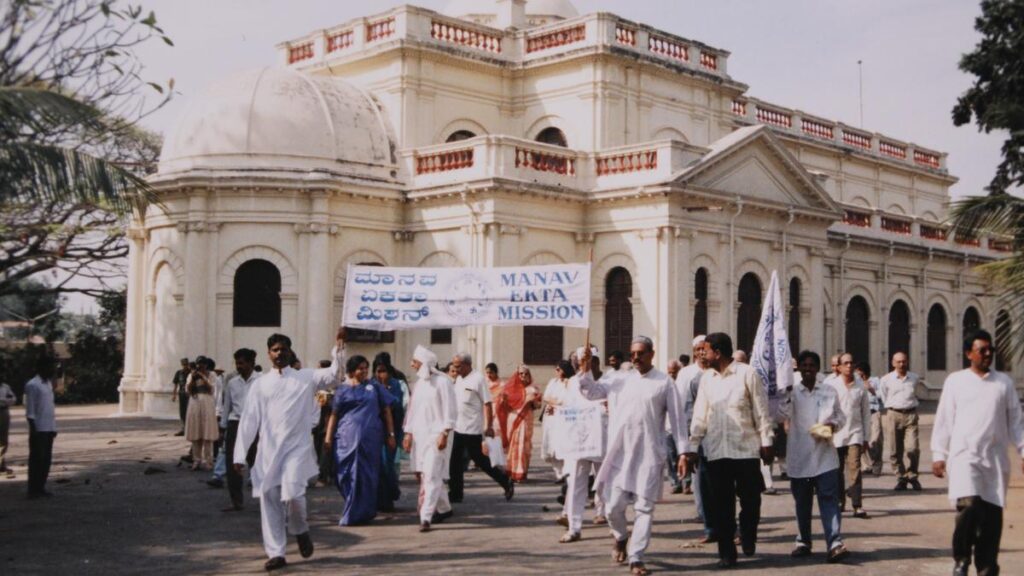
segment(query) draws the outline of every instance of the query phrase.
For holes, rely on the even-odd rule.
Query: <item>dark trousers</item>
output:
[[[227,483],[230,497],[232,504],[236,507],[241,507],[243,504],[243,476],[234,469],[234,459],[235,445],[237,440],[239,421],[235,420],[229,420],[225,435],[225,448],[226,452],[225,457],[227,465]],[[254,441],[248,450],[246,457],[247,466],[251,470],[255,461],[258,441]]]
[[[186,420],[187,413],[190,397],[189,393],[179,393],[178,396],[179,412],[179,416],[183,426]]]
[[[1002,532],[1003,508],[976,497],[958,498],[956,523],[952,542],[954,558],[957,564],[969,566],[973,550],[974,562],[978,576],[995,576],[999,575],[998,554]]]
[[[705,535],[713,539],[717,537],[714,528],[714,519],[713,512],[715,508],[712,499],[712,483],[708,469],[708,463],[702,447],[698,447],[698,465],[697,474],[699,478],[698,483],[699,498],[698,507],[698,514],[702,518],[704,525],[704,531]]]
[[[52,457],[52,449],[56,432],[41,432],[31,431],[29,437],[28,482],[28,495],[42,495],[45,491],[45,487],[51,467]]]
[[[759,459],[721,459],[708,461],[707,466],[711,487],[713,528],[717,537],[718,550],[720,559],[733,560],[737,559],[737,551],[731,536],[736,533],[736,500],[738,495],[740,503],[740,533],[741,541],[745,547],[756,543],[760,513],[762,481]]]
[[[504,488],[508,486],[509,478],[504,472],[491,466],[490,459],[481,452],[482,435],[473,435],[454,432],[452,453],[449,470],[450,475],[449,484],[449,499],[455,501],[462,500],[464,493],[464,474],[465,470],[463,458],[465,451],[478,468],[487,474],[496,482]]]
[[[331,412],[331,406],[322,406],[320,416],[317,426],[313,430],[313,441],[314,449],[319,465],[319,471],[318,480],[325,482],[333,482],[334,457],[331,450],[324,451],[324,441],[326,434],[326,429]]]

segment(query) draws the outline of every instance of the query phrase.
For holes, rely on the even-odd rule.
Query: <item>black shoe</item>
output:
[[[515,491],[515,484],[509,481],[506,486],[504,490],[505,501],[510,501],[514,497]]]
[[[717,568],[722,569],[734,568],[737,564],[737,558],[731,558],[729,559],[720,559],[717,563]]]
[[[563,495],[559,495],[556,499],[556,501],[559,503],[557,504],[564,505],[565,503],[565,496]]]
[[[453,497],[449,494],[449,502],[452,503],[462,503],[463,501],[463,497]]]
[[[908,481],[904,479],[900,479],[897,484],[894,488],[895,491],[906,491],[908,488]]]
[[[956,562],[952,571],[953,576],[968,576],[970,563],[969,561],[967,562]]]
[[[914,478],[909,481],[911,486],[914,491],[922,491],[922,486],[919,481],[918,479]]]
[[[442,513],[435,512],[432,516],[431,523],[436,524],[443,523],[447,519],[453,517],[453,511],[450,511]]]
[[[176,433],[175,432],[174,436],[179,437],[184,436],[184,431],[180,431]]]
[[[747,542],[742,543],[741,547],[744,555],[749,557],[754,555],[756,551],[756,541],[747,543]]]
[[[206,483],[210,488],[220,489],[224,487],[224,481],[219,478],[210,478]]]
[[[265,570],[269,572],[275,570],[285,567],[288,563],[284,557],[275,557],[268,560],[264,565]]]
[[[683,487],[680,485],[676,486],[673,486],[672,490],[672,494],[679,494],[683,493]]]
[[[419,529],[419,532],[423,533],[424,532],[429,532],[431,529],[431,523],[429,522],[422,522]]]
[[[314,545],[312,540],[308,531],[298,535],[296,537],[300,552],[300,555],[304,558],[308,558],[312,556],[314,552]]]
[[[791,557],[796,558],[806,557],[812,554],[811,548],[807,546],[803,545],[797,545],[791,552]]]

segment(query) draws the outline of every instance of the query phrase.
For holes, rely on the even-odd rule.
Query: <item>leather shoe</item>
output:
[[[504,489],[504,494],[506,501],[510,501],[514,497],[515,491],[515,485],[510,480]]]
[[[791,557],[796,558],[806,557],[812,554],[811,548],[807,546],[803,545],[797,545],[791,552]]]
[[[422,522],[419,529],[419,532],[423,533],[425,532],[429,532],[431,529],[431,523],[429,522]]]
[[[300,553],[303,558],[308,558],[312,556],[314,552],[314,545],[309,533],[309,531],[295,536],[299,547]]]
[[[895,491],[905,491],[908,489],[908,485],[907,481],[908,480],[900,479],[897,484],[894,488]]]
[[[953,576],[968,576],[970,563],[969,562],[956,562],[952,571]]]
[[[849,556],[849,551],[844,545],[840,544],[836,546],[829,551],[827,562],[830,563],[837,563],[841,562]]]
[[[269,559],[264,565],[265,570],[269,572],[275,570],[285,567],[287,563],[285,558],[280,556]]]
[[[754,555],[756,551],[756,540],[751,542],[743,542],[741,546],[744,555],[749,557]]]
[[[919,480],[915,478],[910,480],[910,485],[914,491],[922,491],[922,486],[919,481]]]
[[[442,513],[435,512],[432,516],[431,523],[435,524],[442,523],[447,519],[453,517],[453,511],[450,511]]]

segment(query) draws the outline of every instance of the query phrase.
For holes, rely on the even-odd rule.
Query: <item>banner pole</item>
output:
[[[585,345],[587,350],[591,350],[590,333],[590,322],[588,318],[586,334],[585,339]],[[592,268],[594,253],[594,248],[592,242],[589,249],[588,262],[588,268],[590,268],[590,272],[592,275]],[[588,294],[588,298],[590,297]]]

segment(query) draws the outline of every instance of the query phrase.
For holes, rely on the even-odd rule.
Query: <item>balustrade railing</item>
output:
[[[920,150],[915,150],[913,157],[915,164],[938,169],[940,166],[940,160],[938,154]]]
[[[845,144],[864,149],[870,150],[872,146],[872,139],[870,135],[857,132],[844,128],[842,131],[842,139]]]
[[[954,237],[954,242],[959,245],[967,246],[972,247],[980,247],[981,243],[980,238],[978,237],[962,233],[956,233]]]
[[[474,166],[474,151],[471,147],[467,149],[453,150],[420,156],[416,155],[416,174],[426,174],[444,172],[468,168]]]
[[[516,168],[523,167],[542,172],[549,172],[562,175],[575,176],[576,172],[576,162],[575,158],[549,152],[534,150],[518,146],[515,149],[515,164]]]
[[[907,150],[906,146],[883,140],[879,140],[879,152],[884,155],[899,159],[906,159],[907,155]]]
[[[598,157],[596,169],[598,176],[618,174],[657,169],[657,150],[647,150],[609,156]]]
[[[868,213],[851,210],[846,210],[844,213],[843,223],[849,225],[860,227],[869,228],[871,225],[871,215]]]
[[[764,123],[786,128],[792,127],[792,117],[790,114],[775,110],[762,107],[759,104],[756,108],[756,116],[757,120]]]
[[[708,52],[702,51],[700,58],[700,63],[703,68],[710,70],[718,70],[718,59],[717,55]]]
[[[288,47],[288,63],[290,64],[309,59],[314,57],[313,42],[307,42],[299,45]]]
[[[648,41],[648,50],[653,53],[675,60],[682,62],[689,62],[689,55],[687,46],[681,43],[662,37],[654,35],[650,35]]]
[[[580,24],[575,26],[564,28],[527,37],[527,42],[526,51],[529,53],[545,50],[583,41],[586,39],[586,28],[584,24]]]
[[[396,20],[393,16],[385,19],[366,24],[366,42],[372,42],[377,41],[394,35],[396,31]]]
[[[747,112],[747,103],[743,101],[737,100],[733,100],[731,105],[732,113],[741,116],[746,116]]]
[[[1003,252],[1013,252],[1013,242],[1006,240],[998,240],[990,239],[989,244],[989,248],[994,251]]]
[[[327,52],[329,53],[345,49],[353,45],[355,35],[353,30],[346,30],[341,32],[331,34],[327,36]]]
[[[801,128],[802,132],[808,135],[819,138],[831,140],[834,139],[834,127],[808,118],[803,118],[801,121]]]
[[[945,241],[947,238],[947,230],[938,226],[924,225],[920,225],[920,234],[922,238],[930,240],[941,241]]]
[[[886,231],[904,235],[910,235],[912,231],[911,222],[906,220],[884,216],[881,219],[881,228]]]
[[[636,30],[617,23],[615,32],[616,40],[618,43],[630,46],[636,46],[637,42],[636,35]]]
[[[435,21],[431,25],[431,38],[441,41],[497,54],[502,52],[501,37],[447,22]]]

